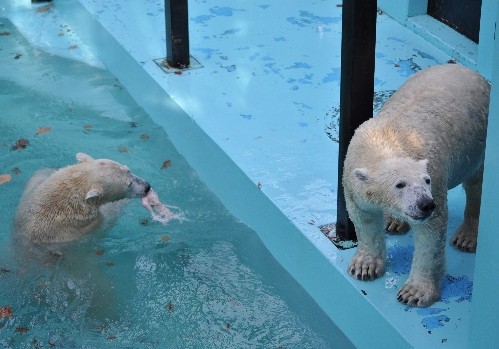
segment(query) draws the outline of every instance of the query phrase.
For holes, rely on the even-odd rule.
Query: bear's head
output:
[[[151,188],[149,183],[134,175],[127,167],[109,159],[94,159],[88,155],[79,152],[76,156],[79,163],[78,165],[84,174],[86,181],[90,187],[86,194],[85,200],[102,204],[127,198],[140,198],[145,197]]]
[[[389,215],[394,218],[416,224],[425,220],[431,216],[436,207],[431,192],[431,179],[427,170],[427,160],[416,160],[405,157],[403,158],[389,158],[379,162],[372,168],[357,168],[353,170],[353,180],[354,190],[367,205],[372,205],[381,209],[384,213]]]

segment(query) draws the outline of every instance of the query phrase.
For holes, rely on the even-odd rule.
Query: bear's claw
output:
[[[431,282],[432,281],[423,281],[419,282],[413,281],[407,281],[397,295],[397,300],[402,303],[406,304],[410,306],[419,307],[428,307],[440,298],[439,285]]]
[[[388,233],[396,235],[399,234],[403,234],[407,233],[410,229],[410,227],[408,223],[403,221],[398,220],[391,217],[386,217],[385,229]]]
[[[348,268],[350,274],[360,280],[373,280],[383,275],[384,271],[384,258],[379,257],[375,257],[365,252],[360,252],[358,251],[352,259]]]

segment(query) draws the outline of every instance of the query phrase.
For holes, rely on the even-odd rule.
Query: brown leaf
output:
[[[0,184],[4,184],[11,181],[11,175],[9,174],[0,174]]]
[[[171,160],[167,160],[163,162],[161,169],[166,169],[170,167],[171,165]]]
[[[0,307],[0,318],[11,317],[13,316],[12,309],[8,306],[2,306],[4,307]]]
[[[17,140],[15,144],[11,147],[11,150],[25,149],[29,144],[29,140],[22,138],[18,140]]]
[[[11,34],[11,33],[7,31],[2,31],[4,32],[0,32],[0,36],[7,36]]]
[[[167,235],[165,235],[161,237],[160,240],[163,241],[169,241],[170,239],[171,238]]]
[[[128,152],[128,148],[124,146],[120,146],[119,148],[118,146],[118,151],[121,153],[126,153]]]
[[[30,330],[26,327],[17,327],[15,330],[15,332],[22,333],[26,333]]]
[[[104,254],[105,250],[101,249],[99,249],[95,251],[96,256],[97,255],[101,255]]]
[[[93,128],[93,126],[91,125],[84,125],[84,127],[83,125],[84,129],[89,130]]]
[[[150,138],[150,136],[146,134],[141,134],[140,137],[142,140],[149,140]]]
[[[167,309],[170,313],[171,312],[174,310],[174,304],[170,302],[170,303],[167,304]]]
[[[110,267],[114,266],[114,263],[112,262],[109,262],[105,263],[105,264]]]
[[[47,12],[48,11],[52,8],[52,4],[48,4],[43,6],[42,6],[37,9],[36,12],[39,13]]]
[[[69,49],[74,49],[78,48],[78,45],[74,44],[74,45],[69,46]]]
[[[18,60],[19,59],[21,58],[22,54],[18,53],[16,53],[16,56],[15,54],[14,59]]]
[[[52,127],[41,127],[43,128],[39,128],[36,132],[36,135],[40,135],[51,131],[52,129]]]
[[[13,174],[18,175],[22,172],[20,168],[16,167],[12,169],[12,173],[15,173]]]

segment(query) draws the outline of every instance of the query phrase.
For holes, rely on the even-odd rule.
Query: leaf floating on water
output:
[[[15,330],[15,332],[20,333],[26,333],[30,330],[26,327],[17,327]]]
[[[161,169],[166,169],[170,167],[171,165],[171,160],[167,160],[163,162]]]
[[[93,128],[93,126],[91,125],[84,125],[83,128],[87,130],[89,130]]]
[[[11,180],[11,175],[9,174],[0,174],[0,184],[4,184],[10,182]]]
[[[137,123],[135,122],[129,122],[130,127],[132,128],[136,128],[137,127]]]
[[[52,127],[41,127],[43,128],[39,128],[36,132],[36,135],[40,135],[51,131],[52,129]]]
[[[75,44],[70,46],[69,45],[68,49],[74,49],[78,48],[78,45]]]
[[[146,134],[141,134],[140,137],[142,140],[149,140],[150,138],[150,136]]]
[[[163,241],[169,241],[171,238],[167,235],[165,235],[161,237],[160,240]]]
[[[148,224],[148,220],[146,219],[141,219],[139,223],[144,226],[147,226]]]
[[[13,316],[12,309],[8,306],[2,306],[4,307],[0,307],[0,318],[12,317]]]
[[[2,32],[0,32],[0,36],[7,36],[11,34],[10,32],[6,31]]]
[[[11,150],[15,150],[24,149],[29,145],[29,140],[22,138],[18,140],[17,140],[15,144],[11,147]]]
[[[128,148],[124,146],[120,146],[119,148],[118,146],[118,151],[121,153],[128,153]]]
[[[4,268],[0,268],[0,273],[9,273],[10,271],[10,269]]]
[[[95,254],[100,256],[100,255],[104,254],[105,250],[101,249],[99,249],[95,251]]]
[[[109,340],[113,340],[117,338],[118,337],[114,335],[110,335],[106,338]]]
[[[174,310],[174,304],[170,302],[169,304],[168,302],[167,309],[170,313],[171,312]]]
[[[18,175],[22,172],[20,168],[16,167],[12,169],[12,173],[15,173],[13,174]]]
[[[14,56],[14,60],[15,59],[17,60],[21,58],[22,54],[18,53]]]
[[[109,267],[115,266],[114,265],[114,263],[112,262],[106,262],[105,264]]]

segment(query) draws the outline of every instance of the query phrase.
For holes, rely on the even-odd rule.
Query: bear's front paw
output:
[[[391,217],[386,217],[385,228],[385,230],[389,233],[394,235],[407,233],[410,229],[410,227],[408,223],[403,221],[398,220]]]
[[[384,274],[384,258],[380,257],[375,257],[368,253],[357,250],[356,254],[353,256],[348,269],[350,274],[360,280],[372,280],[381,276]]]
[[[408,280],[401,289],[398,294],[397,300],[402,303],[412,306],[423,307],[427,307],[431,305],[440,298],[440,289],[438,283],[435,283],[429,280],[419,281],[410,281]]]

